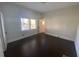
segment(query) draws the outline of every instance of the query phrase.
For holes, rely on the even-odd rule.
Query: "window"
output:
[[[31,29],[36,29],[36,20],[35,19],[31,19]]]
[[[29,30],[29,19],[25,18],[21,18],[21,29],[22,31]]]

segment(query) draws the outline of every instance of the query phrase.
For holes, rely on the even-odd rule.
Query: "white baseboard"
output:
[[[32,34],[24,36],[19,37],[15,39],[12,39],[6,42],[8,43],[21,39],[31,36],[37,34],[37,33],[33,34]],[[71,40],[69,39],[64,37],[60,37],[56,35],[49,33],[44,33],[50,35],[57,37],[68,40],[73,41],[75,40]]]
[[[14,41],[22,39],[33,35],[38,34],[36,33],[34,34],[28,35],[19,37],[15,39],[12,39],[6,42],[9,43],[14,42]]]
[[[67,40],[76,42],[73,40],[68,39],[70,38],[63,37],[56,35],[49,33],[44,33],[46,34],[57,37]]]

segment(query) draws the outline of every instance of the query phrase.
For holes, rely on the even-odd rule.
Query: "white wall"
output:
[[[64,8],[57,10],[46,13],[45,12],[46,23],[46,27],[47,25],[46,30],[47,35],[48,34],[62,38],[73,41],[75,41],[76,37],[77,25],[77,20],[78,16],[77,18],[78,10],[78,8],[76,7],[66,7],[68,8]]]
[[[3,3],[1,6],[2,10],[2,12],[4,16],[5,25],[7,33],[7,41],[8,43],[11,42],[15,41],[21,38],[29,36],[37,33],[38,31],[38,29],[34,30],[25,31],[23,32],[21,31],[21,27],[20,18],[22,18],[22,17],[31,19],[32,18],[37,20],[38,21],[40,17],[40,13],[38,13],[27,8],[25,8],[23,7],[12,3],[12,4],[7,3]],[[37,24],[38,24],[38,23],[37,22]],[[23,35],[24,35],[24,36],[23,37]]]

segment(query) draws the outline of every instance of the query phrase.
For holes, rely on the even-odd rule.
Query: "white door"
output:
[[[7,47],[6,38],[5,30],[4,26],[4,22],[3,15],[0,11],[0,37],[2,45],[3,51],[5,51]]]

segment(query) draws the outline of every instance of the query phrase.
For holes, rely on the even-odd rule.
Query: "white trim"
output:
[[[73,40],[68,39],[70,38],[63,37],[56,35],[50,33],[46,33],[46,34],[57,37],[67,40],[71,41],[75,41]]]
[[[4,42],[4,50],[3,48],[4,52],[7,48],[6,37],[5,31],[4,22],[3,14],[4,13],[0,12],[1,18],[1,23],[2,31]]]
[[[27,35],[29,36],[25,35],[27,36],[22,36],[15,39],[11,39],[8,41],[6,42],[9,43],[13,42],[17,40],[18,40],[29,37],[33,35],[37,34],[36,32],[35,34]]]

